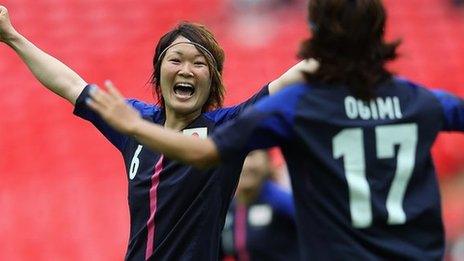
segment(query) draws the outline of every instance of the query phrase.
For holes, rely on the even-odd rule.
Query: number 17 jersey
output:
[[[355,98],[345,86],[310,85],[300,84],[287,88],[275,96],[261,101],[251,110],[230,125],[225,126],[212,136],[224,162],[240,152],[277,145],[281,147],[290,172],[295,201],[300,245],[304,260],[440,260],[444,251],[444,234],[441,216],[440,197],[430,150],[439,132],[443,130],[464,130],[464,104],[462,100],[445,92],[431,91],[405,80],[394,78],[376,88],[374,98],[367,101]],[[241,129],[239,134],[233,129]]]

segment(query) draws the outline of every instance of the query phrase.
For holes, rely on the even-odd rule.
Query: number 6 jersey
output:
[[[118,133],[103,121],[97,114],[87,107],[85,100],[88,96],[89,87],[86,87],[77,100],[74,114],[92,122],[105,137],[116,147],[120,150],[124,159],[128,181],[128,197],[130,213],[130,237],[126,256],[126,260],[219,260],[219,241],[227,210],[234,192],[237,185],[245,154],[219,167],[202,170],[171,160],[156,152],[150,150],[139,143],[135,138]],[[191,135],[203,138],[215,131],[216,127],[236,117],[249,106],[269,94],[267,85],[255,95],[240,105],[216,110],[203,113],[181,132],[187,135]],[[159,107],[151,105],[135,100],[128,100],[129,104],[139,111],[144,119],[157,124],[163,125],[165,120],[164,110]]]
[[[296,206],[297,222],[301,248],[304,260],[441,260],[444,250],[444,234],[441,216],[440,197],[430,150],[439,131],[464,131],[464,102],[451,94],[439,91],[430,91],[406,80],[394,78],[375,88],[375,98],[367,101],[356,98],[344,86],[312,85],[299,84],[285,89],[274,96],[261,101],[251,110],[234,121],[222,126],[212,137],[218,148],[223,163],[244,152],[277,145],[281,147],[289,168]],[[233,131],[240,128],[240,134]]]

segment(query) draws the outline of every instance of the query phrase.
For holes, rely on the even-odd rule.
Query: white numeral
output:
[[[333,140],[333,155],[335,159],[343,157],[344,161],[344,167],[349,190],[349,198],[351,218],[354,227],[361,228],[370,226],[372,222],[372,214],[370,198],[370,189],[366,178],[365,167],[365,158],[362,129],[358,128],[354,129],[345,129],[335,136]]]
[[[376,137],[376,150],[377,158],[382,159],[395,158],[395,146],[398,145],[397,162],[397,166],[391,186],[387,196],[386,207],[388,214],[388,218],[387,223],[391,225],[404,224],[406,221],[406,217],[403,207],[403,202],[406,189],[412,174],[415,163],[415,159],[417,140],[417,124],[397,124],[399,125],[380,126],[376,127],[375,131]],[[372,215],[370,189],[366,176],[363,129],[359,128],[342,129],[332,140],[333,152],[333,157],[336,159],[343,157],[345,173],[349,191],[350,212],[353,226],[357,228],[364,228],[369,227],[372,223]]]
[[[397,157],[397,166],[392,184],[387,197],[386,206],[388,214],[388,219],[387,223],[392,225],[399,224],[404,224],[406,221],[406,216],[402,205],[407,186],[411,177],[415,163],[416,148],[417,142],[417,124],[401,124],[403,125],[382,126],[376,128],[377,156],[380,159],[393,158],[395,155],[395,145],[399,145]]]
[[[138,157],[143,147],[142,145],[138,145],[138,146],[135,152],[130,165],[129,172],[129,177],[131,181],[134,177],[135,177],[139,167],[140,161]]]

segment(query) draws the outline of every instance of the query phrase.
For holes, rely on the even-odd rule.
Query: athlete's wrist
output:
[[[2,33],[1,37],[1,41],[13,48],[24,39],[25,39],[24,36],[23,36],[16,31],[17,30],[12,29],[11,31],[6,33],[7,32]]]

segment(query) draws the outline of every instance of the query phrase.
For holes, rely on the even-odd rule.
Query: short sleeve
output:
[[[269,96],[269,89],[268,85],[265,85],[256,93],[251,97],[238,105],[230,107],[220,109],[210,112],[205,113],[206,117],[210,118],[219,125],[220,125],[228,121],[237,117],[250,107],[255,104],[262,99]]]
[[[444,122],[443,131],[464,131],[464,101],[460,98],[454,95],[444,91],[438,90],[433,90],[432,92],[439,102],[443,110]]]
[[[95,112],[88,107],[85,101],[89,96],[90,85],[87,85],[81,93],[76,101],[75,107],[73,113],[77,116],[84,119],[89,121],[117,148],[121,151],[123,150],[129,138],[128,136],[122,134],[115,130],[110,126]],[[129,104],[138,110],[143,114],[142,103],[136,100],[127,100],[128,105]]]

